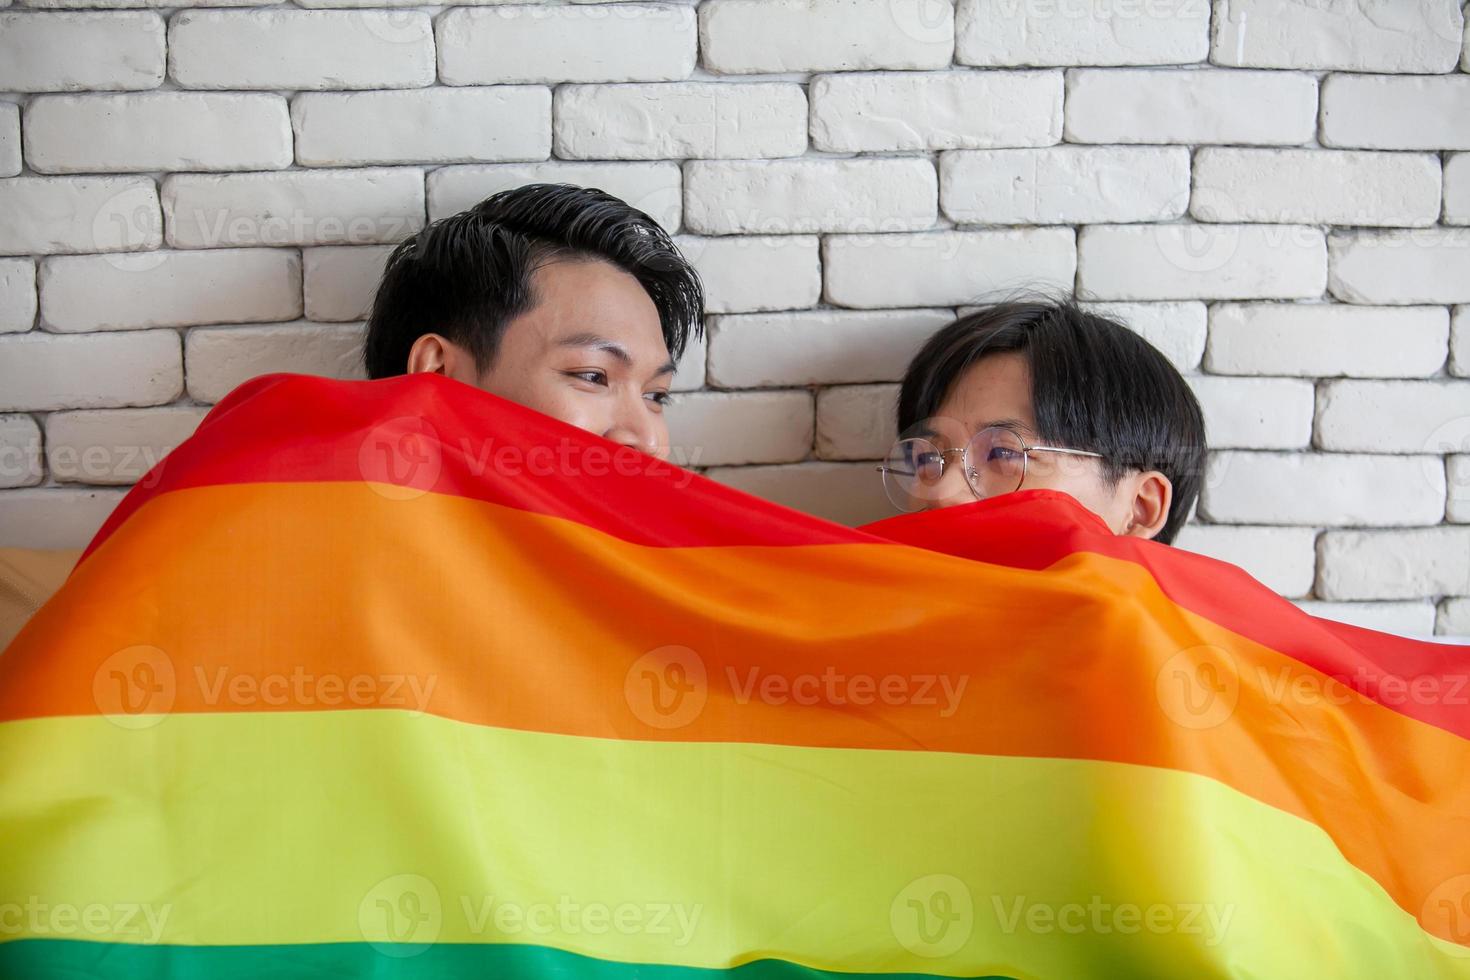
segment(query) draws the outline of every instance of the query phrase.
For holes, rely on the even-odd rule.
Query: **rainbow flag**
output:
[[[691,980],[872,976],[1015,977],[1470,977],[1470,690],[1464,651],[1313,620],[1230,566],[1140,540],[1116,538],[1065,496],[1035,491],[851,530],[769,504],[433,375],[348,383],[277,374],[240,387],[117,508],[63,588],[0,656],[0,974],[9,977],[487,977]]]

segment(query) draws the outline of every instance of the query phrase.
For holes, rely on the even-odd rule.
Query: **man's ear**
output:
[[[439,334],[429,332],[417,338],[410,350],[406,367],[406,373],[435,373],[472,384],[476,381],[477,373],[474,369],[473,358],[463,348]]]
[[[1160,533],[1168,521],[1173,492],[1171,481],[1160,472],[1151,470],[1135,475],[1131,480],[1133,491],[1129,511],[1129,522],[1123,534],[1151,539]]]

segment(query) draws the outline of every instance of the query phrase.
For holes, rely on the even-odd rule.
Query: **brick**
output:
[[[43,549],[79,549],[85,547],[124,496],[125,491],[109,489],[90,490],[49,488],[34,488],[0,493],[0,547]]]
[[[184,88],[318,90],[415,87],[433,84],[436,72],[433,26],[428,14],[418,11],[309,11],[283,9],[259,11],[184,10],[171,20],[168,37],[170,77]]]
[[[1470,149],[1470,76],[1462,75],[1441,77],[1421,76],[1329,75],[1322,85],[1321,141],[1324,146],[1409,150]]]
[[[259,7],[279,4],[283,0],[16,0],[16,5],[20,7],[55,9],[86,8],[175,8],[206,7]],[[383,0],[378,5],[390,5],[394,0]]]
[[[826,387],[818,392],[816,451],[819,458],[830,460],[864,459],[875,460],[884,458],[896,439],[896,409],[899,386],[895,384],[865,384]]]
[[[166,171],[268,170],[285,168],[291,163],[292,141],[285,99],[273,94],[160,92],[129,95],[39,96],[32,100],[25,114],[27,163],[39,173]]]
[[[375,246],[329,246],[303,250],[304,302],[306,319],[318,322],[364,321],[369,315],[385,263],[395,246],[379,245]]]
[[[143,480],[164,457],[192,434],[207,411],[204,407],[179,406],[162,408],[56,412],[46,418],[46,459],[49,472],[56,481],[100,485],[130,484]],[[152,477],[155,482],[161,475],[161,470]]]
[[[954,18],[951,0],[907,0],[897,3],[886,0],[706,0],[699,9],[700,45],[705,69],[724,74],[943,68],[951,62],[954,50]]]
[[[1062,0],[958,0],[956,58],[959,63],[986,66],[1042,65],[1095,66],[1178,64],[1204,61],[1209,52],[1210,4],[1186,0],[1157,0],[1144,4],[1086,2],[1073,4]]]
[[[993,224],[1075,224],[1166,220],[1182,216],[1190,194],[1190,155],[1186,147],[1095,147],[1067,146],[1038,149],[959,151],[942,154],[940,170],[940,198],[944,214],[958,223]]]
[[[34,261],[27,259],[0,259],[0,334],[27,331],[33,328],[37,309],[36,272]]]
[[[36,332],[0,337],[0,410],[43,410],[161,405],[177,398],[184,390],[179,336],[173,330],[152,330],[126,333],[104,333],[87,336],[54,336]]]
[[[299,322],[252,326],[213,327],[189,330],[184,344],[189,396],[205,404],[216,403],[241,383],[262,375],[285,372],[324,376],[341,379],[359,379],[365,377],[361,359],[363,333],[362,324],[319,324]]]
[[[1463,19],[1454,4],[1431,0],[1396,0],[1391,7],[1378,8],[1356,3],[1326,4],[1301,3],[1296,0],[1230,0],[1217,19],[1211,59],[1216,64],[1238,67],[1297,69],[1329,69],[1372,72],[1433,73],[1453,71],[1459,58]]]
[[[1470,302],[1470,230],[1437,228],[1406,231],[1334,233],[1329,240],[1330,264],[1329,291],[1344,302],[1363,304],[1445,304]]]
[[[1310,380],[1279,378],[1231,378],[1199,376],[1190,378],[1189,382],[1202,408],[1208,445],[1214,449],[1248,448],[1253,449],[1305,449],[1311,442],[1316,389]]]
[[[1207,309],[1203,302],[1125,303],[1091,302],[1079,304],[1085,309],[1117,320],[1136,332],[1166,356],[1181,373],[1192,372],[1199,367],[1205,349],[1207,334]]]
[[[170,175],[164,181],[161,195],[168,243],[175,248],[213,248],[225,246],[261,246],[396,243],[423,227],[425,211],[423,171],[414,167],[329,171],[299,171],[226,175]]]
[[[1470,451],[1470,439],[1465,439],[1463,430],[1459,444],[1450,446],[1461,454],[1448,456],[1445,461],[1447,490],[1446,520],[1451,523],[1463,523],[1470,524],[1470,455],[1463,454]],[[1431,465],[1427,460],[1425,466]]]
[[[1456,308],[1452,317],[1449,370],[1452,375],[1465,377],[1470,376],[1470,307],[1461,306]]]
[[[670,390],[674,392],[692,391],[704,387],[706,374],[708,344],[706,332],[702,331],[698,336],[692,336],[687,344],[671,383]]]
[[[1453,451],[1470,452],[1470,381],[1414,381],[1340,380],[1323,385],[1317,417],[1317,444],[1325,450],[1339,451],[1442,454]]]
[[[681,251],[694,266],[704,284],[707,313],[730,313],[798,309],[817,305],[821,291],[821,274],[818,237],[813,236],[782,235],[761,237],[738,236],[716,237],[681,236],[675,241]]]
[[[793,465],[730,467],[711,469],[706,475],[718,482],[769,501],[837,523],[854,526],[893,516],[897,513],[886,497],[873,463],[807,462]]]
[[[687,461],[690,466],[785,462],[803,459],[810,453],[814,430],[814,413],[812,395],[804,390],[742,393],[698,392],[681,395],[668,417],[674,459]]]
[[[654,217],[667,230],[676,231],[682,222],[682,170],[677,162],[590,163],[549,161],[538,163],[475,165],[441,167],[430,172],[427,179],[429,218],[435,220],[468,209],[494,193],[532,183],[565,183],[599,188]]]
[[[1324,533],[1319,546],[1318,595],[1328,599],[1404,599],[1448,595],[1470,595],[1470,527],[1436,527],[1394,530],[1341,531]]]
[[[697,52],[696,14],[692,7],[664,4],[626,3],[589,6],[508,5],[485,8],[452,8],[437,20],[437,34],[440,81],[450,85],[526,82],[562,83],[575,82],[670,81],[688,78],[695,67]]]
[[[540,86],[505,86],[501,87],[338,93],[306,93],[293,98],[290,115],[296,136],[297,162],[305,166],[333,166],[411,163],[452,163],[507,160],[540,160],[550,154],[551,92]]]
[[[16,488],[36,485],[43,479],[42,444],[40,428],[31,416],[20,414],[0,415],[0,488]]]
[[[159,252],[117,257],[80,256],[51,258],[42,263],[39,276],[42,327],[54,331],[120,330],[227,322],[267,321],[298,317],[301,313],[301,259],[296,251],[272,249],[222,249],[206,251]]]
[[[811,137],[814,148],[839,152],[1048,146],[1059,142],[1062,129],[1063,79],[1060,71],[966,72],[947,71],[932,73],[856,73],[818,76],[811,83]]]
[[[1470,225],[1470,153],[1448,155],[1443,168],[1443,220],[1445,224]]]
[[[22,166],[22,150],[19,106],[13,103],[0,102],[0,177],[10,177],[20,173]]]
[[[1422,458],[1408,456],[1286,453],[1226,451],[1211,453],[1200,501],[1200,516],[1215,523],[1314,526],[1410,526],[1438,523],[1444,515],[1445,489],[1443,467],[1439,467],[1437,480]]]
[[[924,158],[873,158],[848,160],[750,161],[693,161],[685,166],[685,222],[689,230],[706,234],[907,231],[933,227],[937,217],[938,181],[933,164]]]
[[[1241,568],[1267,587],[1281,595],[1294,598],[1310,594],[1314,583],[1316,558],[1316,532],[1313,528],[1236,526],[1189,524],[1182,529],[1174,544],[1181,549],[1205,555]]]
[[[840,306],[867,308],[955,305],[980,301],[996,292],[1023,284],[1031,287],[1065,289],[1073,283],[1076,266],[1075,241],[1070,227],[987,231],[943,232],[829,237],[824,243],[825,292],[828,302]]]
[[[46,13],[20,12],[0,14],[0,91],[41,92],[154,89],[164,80],[165,32],[162,17],[152,12],[129,11],[113,13]]]
[[[1201,69],[1192,71],[1139,69],[1081,69],[1068,73],[1064,131],[1067,141],[1080,143],[1297,144],[1311,140],[1316,132],[1317,81],[1306,73]]]
[[[1435,632],[1443,636],[1470,637],[1470,598],[1450,598],[1440,603]]]
[[[711,318],[708,383],[718,388],[737,388],[887,381],[897,381],[923,342],[954,318],[949,310],[818,311],[786,313],[729,315]]]
[[[1195,156],[1190,214],[1199,221],[1331,224],[1362,226],[1414,226],[1435,224],[1440,214],[1441,163],[1436,155],[1335,150],[1203,148]]]
[[[1211,373],[1237,375],[1296,375],[1312,377],[1414,377],[1435,374],[1445,365],[1449,327],[1449,313],[1442,307],[1358,307],[1333,304],[1263,304],[1222,304],[1211,309],[1206,367]]]
[[[558,158],[577,159],[757,158],[796,156],[806,151],[807,99],[800,85],[777,82],[740,83],[684,82],[677,83],[614,85],[567,85],[558,87],[555,97],[555,151]]]
[[[123,251],[156,248],[163,242],[157,185],[147,177],[20,177],[0,182],[0,254],[56,254]]]
[[[1327,252],[1322,230],[1305,226],[1164,224],[1151,226],[1127,225],[1095,225],[1082,229],[1078,240],[1079,294],[1086,299],[1137,300],[1275,298],[1309,298],[1321,295],[1327,277]]]
[[[1316,617],[1383,632],[1418,638],[1426,638],[1431,634],[1434,624],[1435,606],[1430,602],[1343,602],[1303,601],[1295,604],[1303,611]]]

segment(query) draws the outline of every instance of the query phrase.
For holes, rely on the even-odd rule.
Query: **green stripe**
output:
[[[89,978],[136,980],[257,980],[262,977],[310,980],[346,980],[350,978],[434,980],[493,977],[497,980],[784,980],[860,980],[867,977],[888,980],[931,980],[944,974],[836,972],[812,968],[782,960],[766,959],[727,969],[717,969],[608,961],[547,947],[516,944],[437,944],[420,947],[386,947],[386,952],[368,943],[352,943],[252,946],[204,946],[150,945],[54,939],[25,939],[0,943],[0,977],[34,980],[83,980]]]

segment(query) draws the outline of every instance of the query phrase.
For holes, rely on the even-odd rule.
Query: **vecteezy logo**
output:
[[[442,467],[442,450],[438,432],[430,422],[418,417],[405,416],[392,419],[375,426],[364,439],[359,448],[358,461],[360,474],[378,494],[393,500],[408,500],[421,496],[436,486]]]
[[[967,885],[957,877],[946,874],[932,874],[912,881],[895,897],[890,906],[890,924],[893,934],[904,948],[919,956],[933,958],[949,956],[965,945],[973,931],[974,919],[973,900]]]
[[[1233,656],[1222,648],[1210,645],[1199,645],[1178,652],[1165,661],[1156,676],[1156,697],[1163,712],[1171,720],[1182,727],[1199,730],[1216,727],[1224,722],[1233,714],[1239,699],[1240,687],[1238,670]]]
[[[1470,918],[1470,872],[1447,879],[1431,891],[1423,904],[1419,920],[1424,929],[1432,934],[1445,938],[1458,945],[1452,952],[1456,955],[1470,958]],[[1440,944],[1439,949],[1447,949],[1446,944]]]
[[[681,728],[693,722],[702,712],[708,697],[707,673],[703,660],[693,649],[670,644],[645,653],[634,662],[625,676],[624,698],[635,717],[649,726],[661,729]]]
[[[137,645],[117,651],[103,661],[94,674],[92,687],[94,702],[102,714],[119,727],[137,730],[153,727],[162,722],[173,706],[177,689],[174,665],[170,657],[161,649],[148,645]]]
[[[359,928],[365,940],[382,954],[403,958],[419,955],[437,940],[442,926],[442,904],[438,890],[430,880],[418,874],[399,874],[380,881],[362,899],[358,912]]]
[[[1461,479],[1447,479],[1444,456],[1470,453],[1470,416],[1460,416],[1448,420],[1436,427],[1426,438],[1422,446],[1421,464],[1426,484],[1436,490],[1443,484],[1451,509],[1470,504],[1470,487]]]

